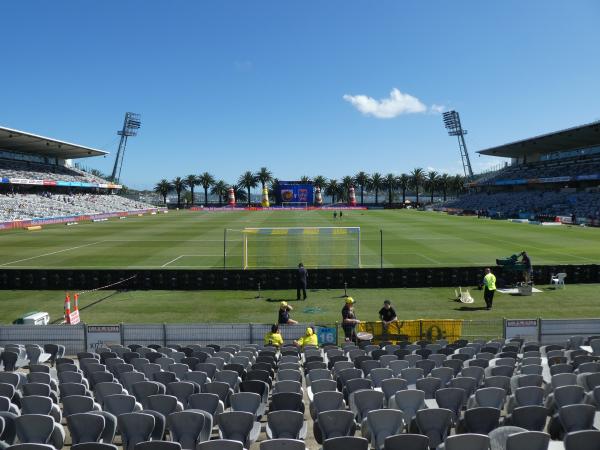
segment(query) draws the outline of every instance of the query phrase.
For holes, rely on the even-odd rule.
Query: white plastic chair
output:
[[[565,284],[565,282],[564,281],[568,274],[564,273],[559,273],[555,275],[552,275],[551,280],[551,285],[556,285],[557,288],[562,287],[560,288],[564,288]]]

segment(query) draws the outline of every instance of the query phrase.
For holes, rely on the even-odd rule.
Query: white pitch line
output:
[[[161,267],[165,267],[181,258],[185,256],[186,255],[181,255],[169,261],[161,266]]]
[[[105,241],[98,241],[96,242],[86,244],[65,249],[60,250],[39,255],[22,259],[0,264],[0,267],[9,265],[21,262],[39,258],[56,254],[77,249],[98,244]]]
[[[432,258],[428,257],[425,255],[418,253],[413,253],[416,255],[422,258],[430,261],[434,263],[435,264],[441,265],[442,263],[439,261]]]

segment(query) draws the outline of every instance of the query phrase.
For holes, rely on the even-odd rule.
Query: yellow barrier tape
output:
[[[461,337],[462,333],[462,320],[427,319],[425,320],[416,320],[400,321],[390,324],[388,327],[386,335],[384,336],[382,322],[364,322],[357,325],[357,332],[367,332],[373,334],[373,342],[377,343],[383,340],[392,341],[408,340],[412,342],[423,339],[434,341],[438,339],[445,339],[451,342]]]

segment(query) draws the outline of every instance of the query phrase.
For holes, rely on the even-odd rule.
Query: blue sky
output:
[[[166,1],[140,0],[54,1],[4,0],[0,5],[2,47],[0,124],[111,151],[110,157],[87,161],[88,165],[110,173],[118,141],[116,134],[126,110],[141,113],[143,125],[138,136],[129,142],[121,181],[136,188],[150,187],[160,179],[207,171],[231,183],[244,171],[268,166],[279,179],[296,179],[302,175],[340,178],[361,171],[399,174],[420,166],[456,174],[461,168],[456,140],[447,136],[438,111],[442,108],[459,110],[476,172],[497,161],[472,154],[478,149],[600,119],[600,57],[600,1],[509,0],[505,1],[280,1]]]

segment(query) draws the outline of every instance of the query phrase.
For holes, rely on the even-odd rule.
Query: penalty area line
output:
[[[105,241],[98,241],[96,242],[90,243],[73,247],[43,254],[13,261],[1,264],[0,263],[0,267],[1,267],[17,263],[52,255],[60,253],[78,249],[90,246],[99,244]]]

